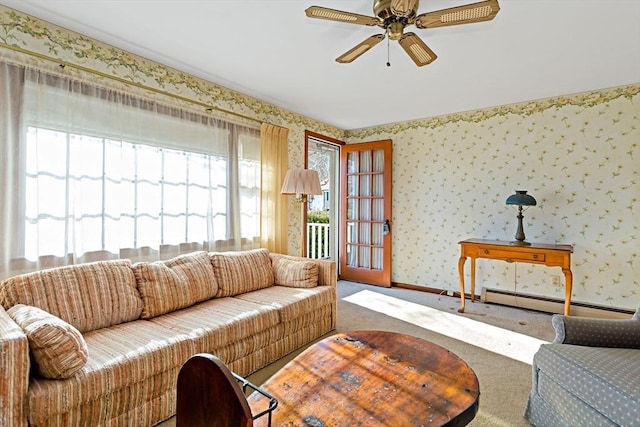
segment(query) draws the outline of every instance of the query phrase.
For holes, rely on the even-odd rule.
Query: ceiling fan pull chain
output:
[[[387,36],[387,64],[386,62],[387,67],[389,67],[391,66],[390,59],[390,44],[389,40],[390,40]]]

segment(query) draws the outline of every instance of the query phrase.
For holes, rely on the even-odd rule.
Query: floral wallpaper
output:
[[[391,138],[394,144],[393,244],[392,281],[458,291],[457,262],[460,251],[457,242],[470,237],[512,240],[516,230],[516,213],[505,205],[505,199],[517,189],[526,189],[539,203],[525,212],[524,228],[528,241],[573,244],[574,301],[632,309],[640,305],[640,262],[638,258],[640,218],[640,128],[640,84],[377,127],[345,131],[145,59],[0,5],[0,55],[6,60],[37,63],[42,66],[72,65],[75,70],[88,70],[99,77],[130,85],[154,94],[167,94],[200,107],[230,112],[245,119],[272,123],[289,129],[289,167],[303,165],[305,129],[338,139],[354,142]],[[557,268],[483,260],[477,260],[477,292],[483,286],[563,299],[564,288],[551,286],[551,275],[563,276]],[[289,200],[289,253],[299,253],[300,212]]]
[[[393,281],[459,291],[457,266],[460,250],[457,242],[470,238],[513,241],[517,226],[516,212],[505,205],[506,198],[517,190],[528,190],[538,203],[524,212],[524,229],[528,242],[572,244],[573,301],[631,309],[640,306],[640,84],[611,89],[488,109],[347,132],[348,141],[357,142],[391,138],[393,142]],[[476,290],[486,287],[564,299],[564,287],[552,286],[552,274],[564,278],[559,268],[479,259],[477,263]],[[470,284],[468,261],[465,265],[467,292]]]

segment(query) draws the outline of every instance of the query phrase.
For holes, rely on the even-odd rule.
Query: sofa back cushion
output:
[[[218,287],[217,297],[225,297],[232,296],[268,287],[273,286],[274,282],[274,277],[270,259],[269,253],[265,248],[245,251],[216,253],[210,253],[210,259]]]
[[[37,307],[67,322],[83,333],[109,326],[138,319],[142,310],[142,301],[136,287],[135,277],[129,260],[113,260],[67,266],[39,271],[7,279],[0,284],[0,302],[6,310],[18,303]]]
[[[214,297],[218,290],[212,266],[207,252],[202,251],[179,256],[169,260],[150,263],[145,262],[135,264],[133,268],[140,294],[143,301],[142,318],[146,319],[177,310]]]

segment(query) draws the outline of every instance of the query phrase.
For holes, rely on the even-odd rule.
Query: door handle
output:
[[[390,224],[388,219],[385,219],[383,225],[383,235],[385,235],[389,233],[390,231]]]

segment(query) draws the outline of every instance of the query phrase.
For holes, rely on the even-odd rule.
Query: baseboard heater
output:
[[[534,310],[543,312],[563,314],[564,310],[564,300],[500,290],[487,288],[482,287],[481,300],[486,303],[490,303]],[[586,317],[628,319],[633,313],[632,311],[619,308],[591,305],[572,301],[571,306],[571,315]]]

